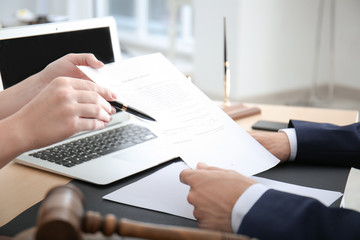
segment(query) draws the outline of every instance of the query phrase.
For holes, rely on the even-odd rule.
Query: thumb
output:
[[[223,170],[217,167],[210,166],[204,163],[200,162],[197,164],[197,169],[202,170]]]
[[[96,58],[94,54],[69,54],[69,59],[74,65],[78,65],[89,66],[93,68],[100,68],[104,66],[104,64]]]

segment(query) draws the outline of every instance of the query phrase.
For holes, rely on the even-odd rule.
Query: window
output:
[[[96,2],[97,16],[101,16],[112,15],[116,20],[122,49],[131,54],[129,55],[139,55],[159,51],[161,52],[176,63],[177,61],[190,62],[193,54],[194,37],[193,30],[193,9],[191,0],[136,0],[132,1],[126,0],[99,0]],[[189,72],[188,69],[183,71]]]
[[[136,28],[136,20],[135,15],[136,17],[135,10],[135,1],[122,0],[118,0],[116,1],[110,0],[109,5],[109,15],[111,15],[115,17],[117,22],[118,27],[123,31],[125,30],[130,31],[134,31]]]

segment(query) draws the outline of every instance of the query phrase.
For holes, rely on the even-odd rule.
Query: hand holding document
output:
[[[103,197],[105,199],[112,201],[144,208],[179,216],[190,219],[195,219],[193,215],[193,206],[188,203],[187,198],[189,191],[189,186],[181,183],[179,179],[179,175],[182,170],[188,168],[188,166],[182,162],[177,162],[161,169],[155,173],[117,190]],[[256,181],[264,185],[274,189],[317,199],[325,205],[329,206],[335,201],[343,195],[339,192],[330,191],[305,187],[297,185],[285,183],[258,177],[251,177]]]
[[[169,145],[191,168],[196,168],[197,162],[203,162],[213,166],[235,170],[247,176],[264,171],[276,165],[279,161],[241,128],[182,74],[161,54],[153,54],[124,60],[120,62],[107,65],[100,69],[94,69],[83,66],[78,66],[88,77],[98,84],[110,88],[118,94],[120,102],[131,106],[155,118],[158,122],[146,123],[158,136],[166,138]]]

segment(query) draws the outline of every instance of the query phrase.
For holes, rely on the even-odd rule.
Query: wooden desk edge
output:
[[[66,177],[40,170],[18,164],[11,162],[1,169],[0,170],[0,213],[0,227],[8,223],[18,215],[24,211],[42,200],[50,189],[56,186],[66,184],[72,180]]]

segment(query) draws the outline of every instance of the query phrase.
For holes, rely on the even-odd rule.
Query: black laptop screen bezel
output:
[[[0,40],[0,71],[4,90],[20,82],[30,76],[44,69],[48,64],[65,55],[71,53],[92,53],[100,60],[106,64],[115,61],[114,52],[112,45],[110,31],[109,27],[100,27],[89,29],[55,33],[24,37],[5,39]]]

